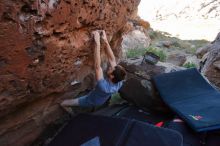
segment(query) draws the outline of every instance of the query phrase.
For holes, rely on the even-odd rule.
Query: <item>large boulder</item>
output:
[[[196,50],[196,56],[201,59],[211,48],[212,46],[212,44],[208,44],[205,46],[201,47]]]
[[[148,30],[150,29],[150,25],[149,22],[145,21],[138,17],[135,17],[135,19],[131,21],[130,26],[132,28],[134,28],[130,32],[123,36],[122,47],[122,54],[125,59],[126,57],[126,52],[130,50],[131,49],[141,49],[149,47],[149,46],[151,42],[150,35],[149,37]]]
[[[194,55],[190,55],[186,57],[186,62],[185,60],[184,65],[188,64],[192,64],[198,69],[200,66],[200,59],[196,58],[198,57]]]
[[[128,73],[126,82],[124,83],[122,88],[120,89],[120,93],[121,97],[130,102],[142,108],[143,108],[157,112],[168,112],[169,110],[165,104],[164,104],[159,95],[152,81],[152,77],[159,74],[180,70],[185,69],[168,63],[164,63],[160,62],[155,65],[150,64],[145,62],[142,62],[142,58],[138,59],[132,60],[131,59],[121,62],[121,65],[126,68],[127,73]]]
[[[117,58],[120,57],[122,37],[129,28],[127,24],[133,17],[134,13],[136,14],[138,5],[141,0],[113,0],[109,1],[91,0],[24,0],[20,1],[8,0],[0,0],[0,84],[0,146],[6,146],[15,145],[17,146],[28,145],[34,141],[49,125],[62,117],[63,113],[59,105],[62,98],[62,93],[68,90],[72,83],[73,98],[81,92],[91,87],[93,76],[89,75],[92,71],[93,67],[93,39],[90,32],[97,29],[102,29],[106,30],[110,44]],[[81,82],[80,86],[74,86],[76,82]],[[102,54],[102,60],[106,57]]]
[[[175,53],[170,53],[167,58],[166,61],[167,62],[171,63],[177,66],[181,66],[186,62],[186,58],[187,58],[186,54],[177,52],[173,52]]]
[[[204,74],[209,80],[211,82],[218,87],[220,87],[220,33],[219,33],[216,38],[208,47],[209,48],[207,54],[206,53],[203,59],[203,66],[202,71]]]
[[[123,53],[126,54],[126,52],[130,49],[141,49],[149,47],[150,43],[150,39],[148,35],[147,35],[143,32],[139,30],[134,30],[132,31],[126,35],[123,36],[122,49]],[[127,57],[125,55],[123,56]]]

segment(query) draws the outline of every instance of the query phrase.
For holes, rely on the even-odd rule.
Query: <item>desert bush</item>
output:
[[[196,68],[196,64],[190,62],[186,62],[188,63],[183,64],[183,67],[188,68]]]
[[[136,49],[129,49],[126,54],[127,58],[133,58],[142,56],[146,53],[145,52],[149,51],[147,52],[151,52],[160,57],[160,61],[162,61],[162,62],[166,60],[167,56],[167,53],[166,55],[165,51],[162,50],[157,48],[149,47],[150,48]]]
[[[157,48],[150,47],[146,49],[146,51],[151,52],[160,57],[160,61],[162,61],[162,62],[166,61],[167,55],[165,52],[165,51],[162,50]]]
[[[145,48],[141,49],[128,49],[128,51],[126,53],[127,58],[132,58],[139,57],[143,55],[145,55],[143,54],[147,51],[146,50]]]

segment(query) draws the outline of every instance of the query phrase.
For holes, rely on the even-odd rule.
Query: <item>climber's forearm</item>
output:
[[[101,63],[100,50],[100,44],[96,43],[94,51],[94,65],[95,69],[97,69],[101,68]]]
[[[97,42],[95,47],[94,54],[94,60],[95,74],[96,80],[98,81],[102,79],[103,79],[103,72],[101,67],[101,63],[100,48],[100,44],[97,44]]]
[[[94,65],[96,80],[98,81],[102,79],[103,79],[103,72],[101,67],[101,63],[100,48],[100,36],[98,32],[99,31],[94,31],[93,33],[92,31],[94,38],[95,43],[94,54]]]
[[[106,46],[105,49],[107,56],[111,66],[114,68],[116,65],[116,60],[113,52],[109,43],[107,42],[109,41],[105,41]]]

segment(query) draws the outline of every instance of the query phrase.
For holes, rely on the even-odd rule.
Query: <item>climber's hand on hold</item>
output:
[[[92,33],[96,44],[99,45],[100,45],[100,35],[98,31],[93,31]]]
[[[116,68],[114,67],[118,64],[116,64],[116,60],[114,54],[108,41],[107,38],[106,32],[103,30],[100,32],[101,36],[101,37],[105,43],[105,47],[106,45],[105,50],[105,51],[107,55],[107,57],[112,68]]]
[[[108,42],[107,37],[105,30],[101,30],[100,32],[101,38],[105,41],[103,42]]]

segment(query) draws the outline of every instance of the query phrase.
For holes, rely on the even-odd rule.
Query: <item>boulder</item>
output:
[[[140,59],[131,60],[131,59],[124,61],[120,63],[126,70],[128,75],[126,81],[123,86],[120,90],[120,94],[122,98],[142,108],[143,108],[157,112],[165,112],[163,113],[169,112],[169,108],[167,108],[167,107],[161,99],[152,82],[151,78],[156,75],[184,69],[184,68],[179,67],[168,63],[164,63],[160,62],[155,65],[150,64],[143,62],[142,63],[142,58],[138,58]]]
[[[175,41],[158,41],[160,42],[156,43],[156,46],[159,47],[163,48],[163,47],[167,48],[171,48],[169,47],[176,45],[177,42]]]
[[[0,0],[0,84],[0,146],[9,146],[13,145],[20,146],[29,145],[48,127],[63,118],[64,113],[58,104],[65,98],[61,95],[71,89],[74,94],[70,98],[76,97],[79,94],[92,86],[93,56],[93,39],[91,34],[92,30],[103,29],[106,31],[111,46],[117,58],[120,57],[122,37],[124,33],[129,31],[127,24],[136,14],[138,5],[141,0],[112,0],[108,1],[92,0],[24,0],[20,1],[8,0]],[[105,56],[102,51],[102,59],[105,60]],[[82,84],[76,86],[77,81]]]
[[[189,64],[194,64],[196,68],[199,68],[200,64],[200,59],[198,59],[195,55],[191,56],[193,55],[189,55],[188,57],[187,55],[186,62],[185,60],[184,64],[191,63]]]
[[[177,66],[182,66],[186,61],[186,55],[182,53],[173,53],[169,55],[168,56],[166,60],[166,62],[171,63]]]
[[[122,49],[126,49],[124,50],[131,49],[135,49],[146,48],[148,47],[150,43],[150,39],[149,36],[148,36],[143,32],[140,30],[134,30],[132,31],[127,34],[123,36],[122,47]]]
[[[132,103],[137,106],[144,109],[153,111],[158,112],[167,112],[168,110],[168,108],[166,107],[156,91],[155,88],[152,83],[148,80],[138,77],[134,77],[130,78],[125,82],[123,86],[120,90],[119,92],[121,97],[131,103]]]
[[[123,56],[126,57],[126,52],[130,49],[141,49],[149,47],[151,40],[149,36],[145,31],[145,30],[135,27],[135,29],[127,34],[123,36],[122,46]]]
[[[219,33],[214,41],[209,45],[210,47],[210,48],[207,54],[205,54],[203,65],[202,69],[202,73],[208,78],[210,82],[214,84],[215,86],[220,87],[220,56],[220,33]]]

